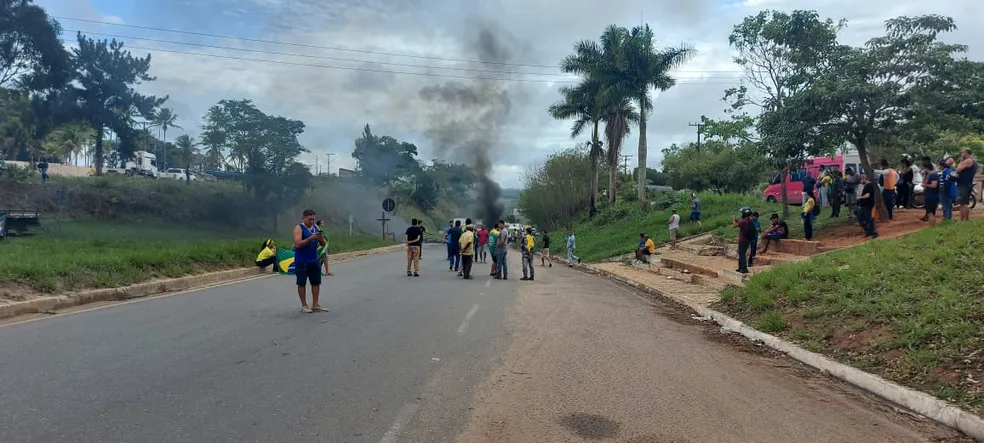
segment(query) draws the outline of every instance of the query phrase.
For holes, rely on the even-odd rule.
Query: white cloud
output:
[[[857,44],[881,32],[883,20],[902,14],[936,13],[956,17],[961,30],[946,38],[971,45],[983,39],[984,20],[977,0],[934,2],[874,0],[859,3],[845,0],[765,0],[729,1],[621,0],[601,9],[591,0],[494,0],[482,2],[448,2],[444,0],[407,0],[400,2],[338,0],[327,2],[312,0],[223,0],[199,1],[149,0],[142,7],[187,18],[176,21],[95,9],[89,0],[39,0],[55,15],[109,20],[112,13],[129,23],[237,35],[303,44],[474,61],[479,56],[478,29],[491,29],[512,63],[553,65],[570,52],[576,40],[597,38],[607,24],[636,25],[641,17],[654,26],[660,44],[693,43],[699,51],[695,59],[677,71],[679,85],[658,95],[648,128],[650,166],[659,161],[663,147],[696,139],[690,123],[703,115],[722,116],[724,89],[738,84],[739,73],[726,41],[731,28],[744,17],[765,8],[818,10],[822,16],[850,20],[841,41]],[[303,120],[309,128],[302,141],[316,153],[334,152],[332,167],[354,167],[349,151],[366,122],[377,132],[416,142],[424,160],[436,156],[425,133],[440,112],[419,97],[420,88],[445,84],[450,78],[337,69],[350,68],[475,77],[491,75],[438,68],[502,70],[553,74],[548,76],[520,76],[529,80],[568,81],[553,68],[500,66],[214,39],[106,26],[62,23],[83,30],[357,60],[361,62],[268,55],[128,40],[127,45],[335,67],[331,68],[254,62],[155,52],[151,71],[159,80],[139,87],[143,92],[171,96],[168,105],[180,115],[179,124],[194,135],[207,108],[221,99],[252,98],[262,110]],[[522,172],[556,150],[571,146],[570,122],[555,122],[546,113],[547,106],[558,98],[556,83],[504,82],[497,86],[507,91],[511,105],[508,119],[496,130],[497,164],[492,173],[506,186],[520,186]],[[622,149],[634,155],[638,134],[634,130]],[[982,47],[972,47],[968,57],[984,59]],[[380,63],[423,65],[431,68],[385,65]],[[303,160],[314,165],[314,152]],[[461,128],[464,137],[477,131]],[[221,21],[207,19],[221,14]]]

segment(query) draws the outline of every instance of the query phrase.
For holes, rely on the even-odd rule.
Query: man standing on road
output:
[[[460,239],[463,233],[460,220],[456,220],[453,225],[449,230],[449,261],[450,259],[449,267],[449,271],[460,272]]]
[[[485,263],[487,262],[487,252],[489,237],[489,232],[485,228],[483,224],[480,224],[475,234],[477,238],[476,246],[475,259],[476,262]]]
[[[319,261],[318,252],[319,246],[323,246],[325,242],[320,231],[315,225],[315,212],[310,209],[304,209],[301,223],[295,227],[293,231],[295,275],[298,295],[302,305],[301,311],[307,313],[314,311],[327,311],[320,304],[321,265]],[[309,281],[311,286],[312,298],[312,305],[308,307],[306,293],[306,286]]]
[[[956,182],[957,186],[957,195],[956,204],[959,205],[959,221],[969,221],[970,215],[970,198],[973,191],[973,182],[978,170],[978,165],[970,148],[966,148],[961,153],[961,160],[956,168],[957,178]]]
[[[497,264],[498,260],[497,255],[497,243],[499,239],[500,233],[498,223],[494,223],[489,233],[489,241],[488,245],[489,253],[492,259],[492,264],[490,272],[490,276],[497,276]]]
[[[445,236],[444,237],[444,241],[446,245],[447,251],[447,259],[453,268],[453,259],[452,255],[453,251],[450,235],[450,231],[454,226],[454,222],[449,220],[448,226],[444,231]]]
[[[568,261],[568,267],[573,267],[575,260],[580,264],[580,258],[575,255],[576,245],[576,238],[573,232],[573,230],[569,230],[566,244]]]
[[[468,223],[464,232],[460,235],[459,240],[461,263],[461,272],[459,272],[459,276],[461,276],[465,279],[472,279],[471,272],[475,249],[475,243],[474,226]]]
[[[875,205],[875,192],[877,192],[877,187],[870,180],[867,175],[861,174],[862,189],[861,194],[858,198],[858,208],[855,215],[860,225],[863,229],[866,237],[878,238],[878,234],[876,230],[872,213]]]
[[[420,253],[422,245],[423,230],[419,225],[419,221],[415,218],[411,220],[411,225],[407,230],[405,236],[405,243],[407,251],[407,266],[406,270],[407,276],[419,277]],[[413,269],[411,273],[411,266]]]
[[[507,264],[508,248],[507,241],[509,237],[510,233],[505,227],[505,222],[502,220],[498,220],[498,232],[495,250],[496,258],[496,270],[495,279],[508,280],[508,262]]]
[[[676,245],[677,235],[679,227],[680,221],[680,217],[675,209],[673,209],[667,223],[669,231],[670,245],[670,250],[676,249]]]
[[[523,263],[522,264],[522,268],[523,276],[520,280],[530,281],[534,281],[534,262],[533,264],[534,254],[535,240],[532,234],[532,228],[527,228],[521,246]]]
[[[552,263],[550,260],[550,253],[549,249],[550,245],[550,237],[548,232],[544,230],[541,240],[540,259],[541,257],[541,266],[547,266],[552,267]]]

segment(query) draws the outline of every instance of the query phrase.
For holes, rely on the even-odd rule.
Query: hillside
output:
[[[313,188],[296,202],[278,213],[270,213],[269,204],[250,197],[238,183],[217,181],[198,181],[190,183],[180,181],[119,177],[67,177],[53,176],[46,185],[35,174],[18,180],[4,179],[0,188],[0,208],[15,208],[40,209],[44,220],[84,220],[172,224],[177,226],[245,230],[253,232],[279,232],[295,222],[304,208],[312,208],[335,229],[348,232],[348,219],[352,215],[354,232],[380,236],[381,202],[388,193],[379,189],[367,189],[354,183],[336,179],[317,179]],[[388,230],[400,234],[412,217],[422,218],[431,222],[430,226],[461,213],[455,202],[441,201],[437,208],[424,212],[406,202],[399,205]]]

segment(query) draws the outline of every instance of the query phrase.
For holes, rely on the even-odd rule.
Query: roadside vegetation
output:
[[[91,288],[118,287],[158,278],[178,276],[251,266],[265,237],[257,232],[234,230],[208,230],[130,223],[84,222],[54,222],[30,236],[6,238],[0,248],[0,293],[26,288],[33,292],[50,293]],[[330,253],[367,249],[394,244],[377,237],[349,236],[347,232],[328,232]],[[285,233],[273,237],[280,247],[290,247],[291,241]]]
[[[984,257],[980,235],[984,230],[984,221],[975,219],[966,223],[948,223],[935,229],[926,229],[899,239],[874,241],[861,246],[816,256],[809,261],[780,266],[752,277],[743,288],[725,291],[717,308],[764,331],[780,335],[816,352],[827,354],[840,361],[951,401],[984,416],[984,389],[979,380],[984,364],[984,330],[979,325],[984,313]]]

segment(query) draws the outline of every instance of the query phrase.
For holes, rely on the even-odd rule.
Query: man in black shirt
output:
[[[548,232],[544,231],[542,235],[541,242],[540,259],[541,257],[541,266],[547,266],[552,267],[552,263],[550,260],[550,253],[549,249],[550,245],[550,237]]]
[[[450,261],[449,270],[458,272],[460,268],[460,264],[461,260],[459,240],[463,232],[461,225],[461,220],[455,220],[454,225],[449,231],[449,235]]]
[[[414,218],[411,222],[411,226],[407,230],[405,236],[405,243],[407,250],[407,276],[419,277],[419,271],[420,253],[422,245],[422,241],[423,231],[419,224],[418,220]],[[413,272],[411,272],[411,265],[413,268]]]
[[[872,213],[875,205],[875,192],[877,192],[877,188],[864,173],[861,177],[861,182],[863,186],[861,194],[858,198],[858,208],[855,214],[858,220],[860,225],[863,229],[866,237],[878,238],[878,234],[874,222]]]

